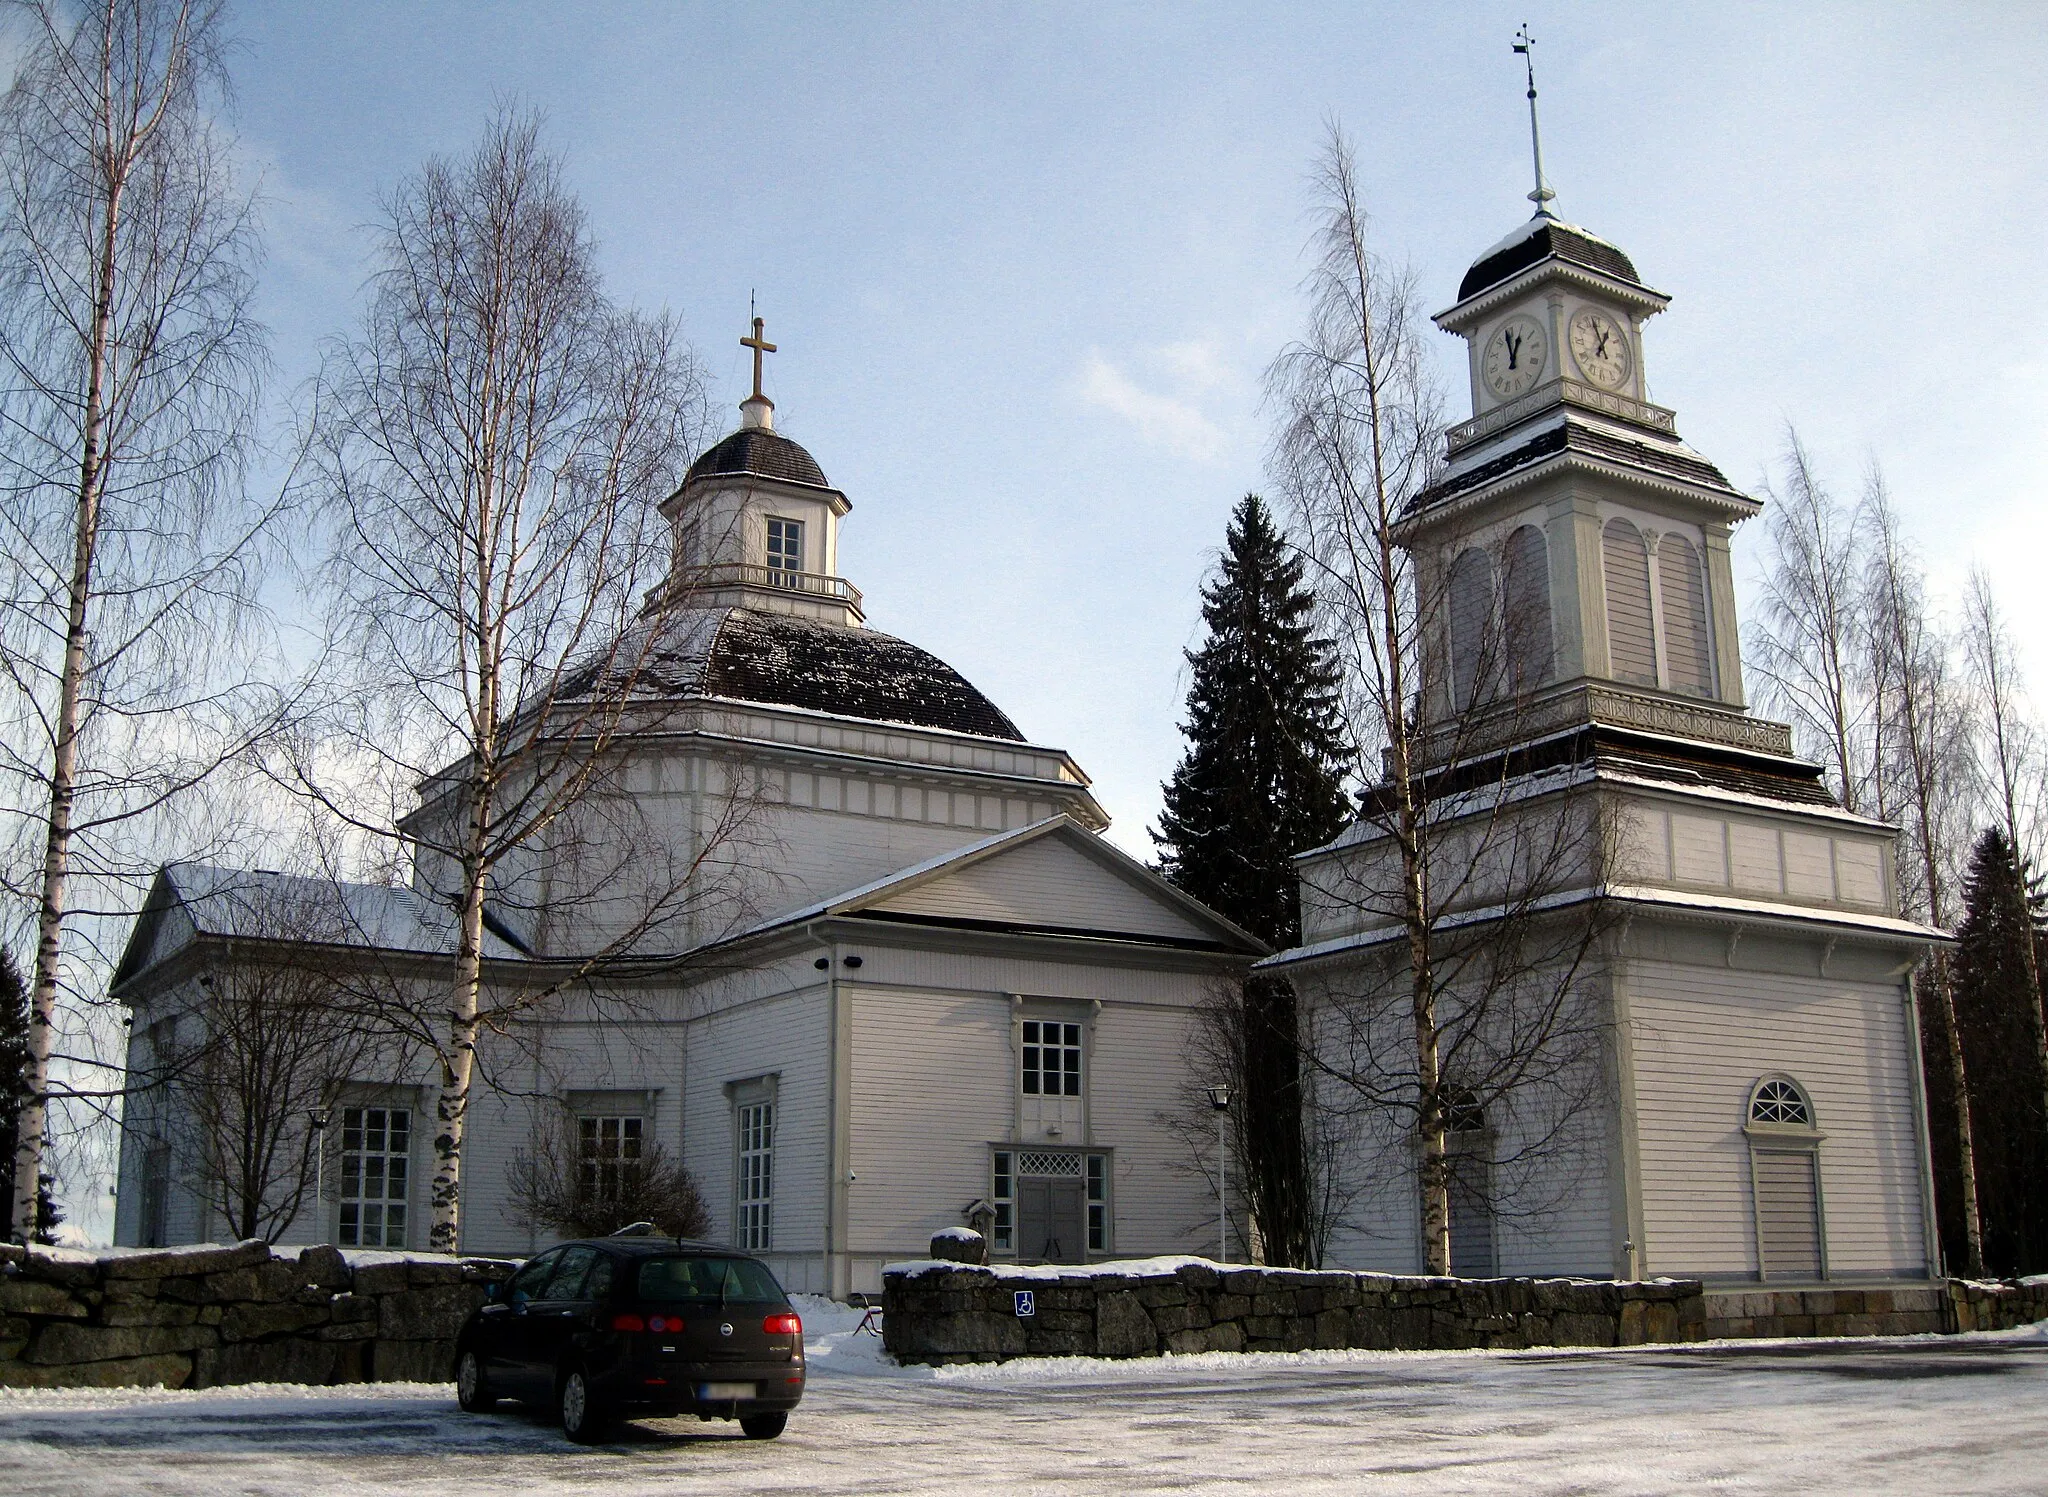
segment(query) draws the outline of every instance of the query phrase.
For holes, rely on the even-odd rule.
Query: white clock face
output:
[[[1505,399],[1520,395],[1532,387],[1543,373],[1547,360],[1547,341],[1542,327],[1529,317],[1514,317],[1502,324],[1488,341],[1483,360],[1483,373],[1487,385],[1496,396]]]
[[[1630,371],[1630,356],[1627,337],[1616,321],[1602,312],[1588,308],[1575,313],[1569,322],[1568,339],[1575,363],[1585,378],[1604,390],[1618,389],[1627,379]]]

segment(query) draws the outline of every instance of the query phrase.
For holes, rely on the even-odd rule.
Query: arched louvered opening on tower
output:
[[[1547,549],[1543,533],[1534,525],[1523,525],[1511,533],[1504,548],[1503,607],[1502,630],[1506,647],[1509,690],[1520,695],[1549,681],[1555,664]]]
[[[1699,553],[1683,535],[1668,532],[1659,542],[1658,562],[1665,645],[1667,684],[1671,690],[1704,697],[1715,694],[1705,588]]]
[[[1451,565],[1448,581],[1452,697],[1455,710],[1461,711],[1494,694],[1493,685],[1499,674],[1495,621],[1493,564],[1485,549],[1474,546],[1463,551]]]
[[[1615,680],[1654,687],[1658,682],[1652,615],[1648,552],[1641,532],[1628,520],[1617,518],[1609,520],[1603,530],[1603,564],[1611,674]]]

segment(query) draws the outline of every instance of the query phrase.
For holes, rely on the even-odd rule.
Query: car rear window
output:
[[[750,1258],[680,1257],[649,1258],[639,1266],[638,1296],[641,1300],[663,1303],[690,1301],[759,1302],[781,1303],[785,1294],[764,1265]]]

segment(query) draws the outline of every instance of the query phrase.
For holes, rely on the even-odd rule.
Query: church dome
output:
[[[1637,286],[1644,285],[1630,259],[1616,246],[1576,226],[1568,224],[1546,213],[1541,213],[1481,255],[1464,276],[1457,294],[1460,303],[1501,283],[1548,258],[1556,257]]]
[[[703,453],[689,468],[685,482],[716,476],[748,475],[824,488],[831,487],[815,459],[799,444],[765,426],[748,425],[732,432]]]
[[[1009,718],[950,666],[922,649],[878,631],[741,606],[691,610],[668,621],[658,642],[628,636],[591,667],[591,676],[570,686],[569,696],[588,689],[594,676],[633,670],[637,695],[673,698],[704,696],[790,707],[868,721],[935,729],[1015,742],[1026,741]]]

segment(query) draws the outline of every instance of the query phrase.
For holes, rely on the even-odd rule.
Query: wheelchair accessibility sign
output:
[[[1013,1293],[1015,1313],[1018,1318],[1031,1318],[1035,1316],[1035,1293],[1029,1290],[1018,1290]]]

